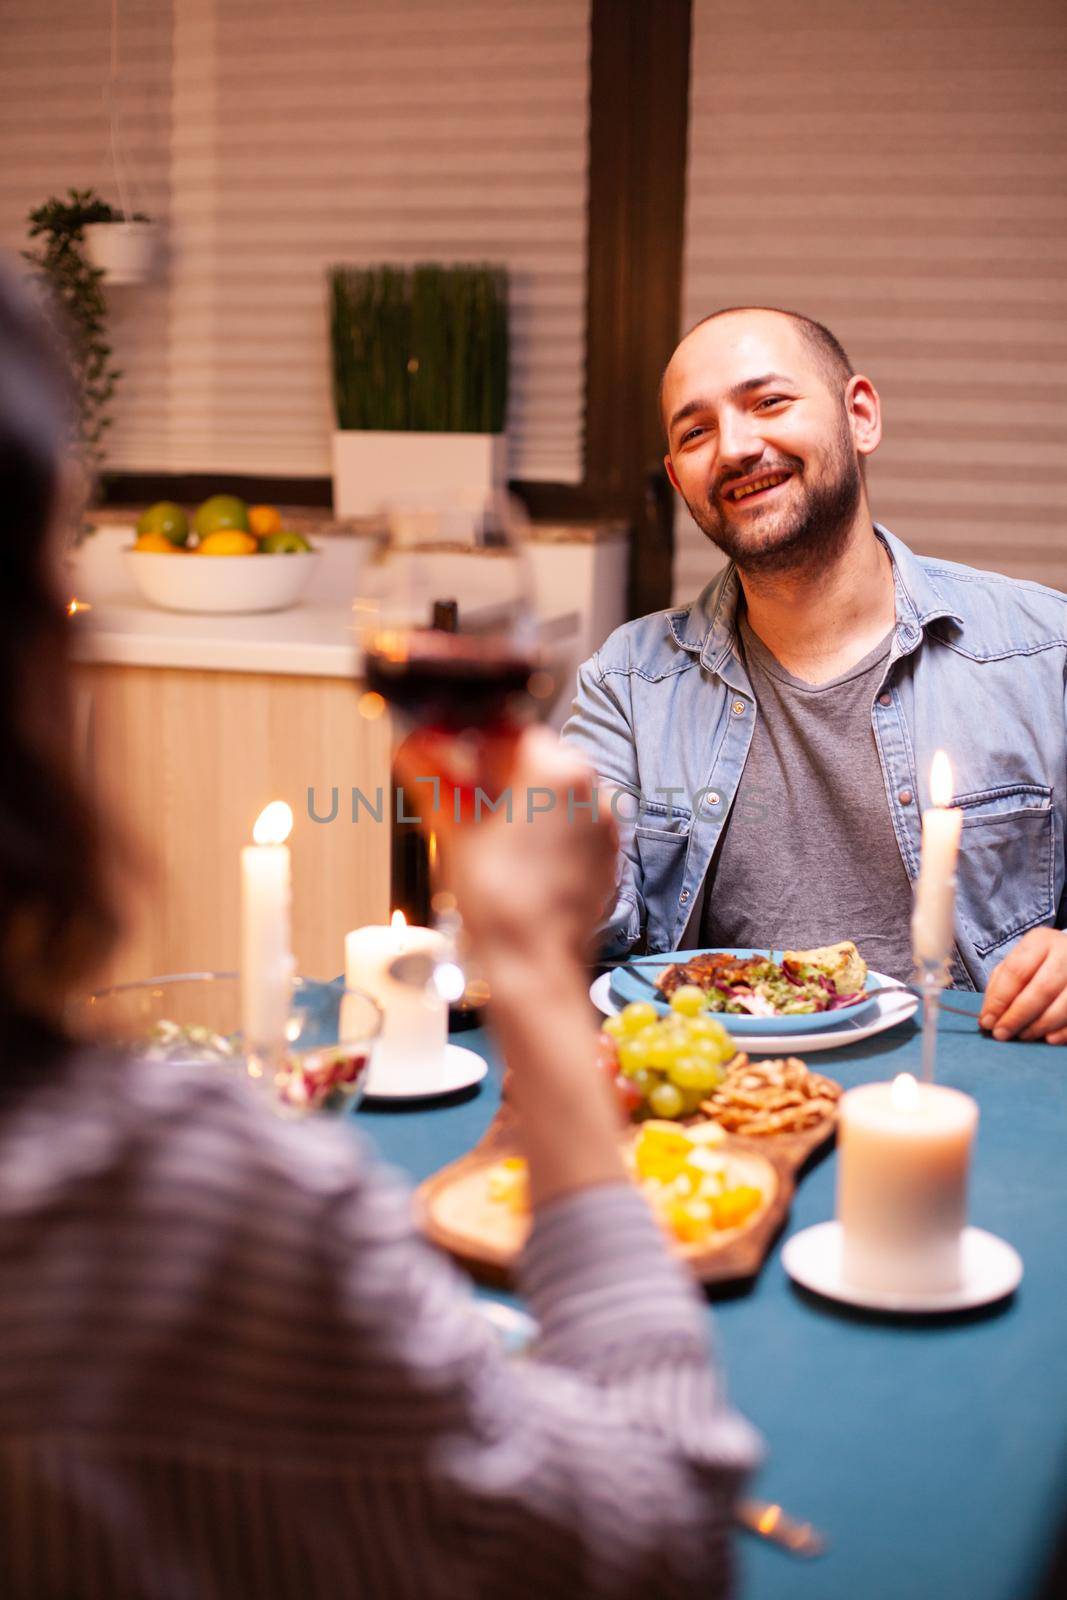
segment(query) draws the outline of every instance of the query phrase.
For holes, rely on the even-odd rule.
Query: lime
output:
[[[212,533],[225,530],[237,530],[247,533],[249,529],[247,505],[239,497],[228,495],[215,495],[204,501],[198,508],[194,516],[193,528],[201,540]]]
[[[189,522],[184,509],[174,502],[162,501],[153,504],[142,513],[136,525],[136,531],[139,536],[147,534],[159,534],[166,538],[172,545],[179,546],[185,545],[189,536]]]
[[[299,533],[288,529],[268,534],[260,540],[260,549],[262,553],[293,553],[310,551],[311,547],[308,541]]]

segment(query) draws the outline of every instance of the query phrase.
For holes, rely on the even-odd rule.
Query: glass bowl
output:
[[[383,1019],[378,1003],[363,991],[346,988],[342,980],[326,983],[296,978],[283,1047],[269,1059],[245,1053],[240,1027],[240,976],[234,972],[199,972],[168,975],[110,986],[86,997],[75,1020],[92,1039],[113,1041],[153,1060],[212,1062],[267,1089],[267,1102],[278,1112],[299,1115],[322,1107],[359,1102]]]

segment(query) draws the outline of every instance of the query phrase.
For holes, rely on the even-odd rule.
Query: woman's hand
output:
[[[595,932],[614,887],[617,832],[608,808],[594,799],[594,777],[584,760],[544,729],[531,729],[509,745],[506,779],[488,797],[495,803],[474,805],[470,793],[463,800],[464,822],[456,826],[450,798],[432,810],[433,776],[449,772],[449,741],[440,735],[420,732],[407,739],[398,754],[398,776],[404,784],[405,803],[424,807],[423,828],[434,830],[446,861],[448,886],[456,895],[479,967],[497,969],[531,965],[560,974],[568,968],[579,974],[581,963],[591,954]],[[441,794],[450,794],[445,777]]]
[[[581,964],[589,955],[604,903],[613,886],[617,832],[608,814],[600,815],[592,774],[585,761],[543,728],[527,732],[517,744],[505,804],[492,816],[459,828],[450,840],[454,884],[467,930],[481,959],[497,963],[505,957],[560,967],[561,963]]]

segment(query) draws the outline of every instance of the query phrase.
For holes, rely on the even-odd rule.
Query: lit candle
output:
[[[955,873],[963,819],[962,810],[951,806],[953,779],[948,757],[940,749],[934,756],[931,770],[930,789],[933,806],[923,812],[921,861],[912,920],[913,954],[918,967],[938,967],[950,956],[954,940]]]
[[[967,1179],[979,1108],[971,1097],[956,1090],[917,1081],[904,1073],[891,1083],[868,1084],[848,1092],[840,1100],[837,1212],[843,1235],[842,1276],[856,1287],[903,1293],[945,1291],[959,1285],[961,1274],[961,1236],[966,1220]]]
[[[283,801],[274,801],[262,811],[253,828],[254,844],[241,850],[241,1017],[246,1048],[252,1053],[268,1055],[282,1047],[291,1004],[294,962],[291,950],[290,904],[291,898],[290,853],[286,843],[294,818],[290,807]]]
[[[430,1093],[443,1076],[448,1020],[446,1001],[433,989],[404,983],[391,976],[388,968],[402,955],[424,954],[436,960],[448,954],[448,942],[438,931],[407,924],[402,912],[397,911],[389,925],[371,925],[348,932],[345,939],[346,986],[369,993],[383,1010],[382,1032],[374,1051],[366,1091],[388,1089],[395,1093]]]

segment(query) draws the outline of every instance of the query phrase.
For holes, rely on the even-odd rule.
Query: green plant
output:
[[[43,241],[37,249],[22,252],[48,287],[50,303],[69,352],[78,399],[76,442],[89,469],[98,470],[104,458],[103,437],[111,422],[106,412],[122,372],[110,365],[111,347],[107,340],[106,306],[102,290],[103,273],[90,264],[85,251],[84,226],[94,223],[123,221],[123,216],[92,191],[70,188],[66,200],[54,196],[28,214],[29,236]],[[148,220],[137,214],[132,220]]]
[[[467,264],[448,266],[422,264],[409,269],[388,265],[370,268],[335,266],[329,274],[334,406],[339,429],[456,432],[502,432],[506,413],[508,353],[507,274],[503,267]]]

